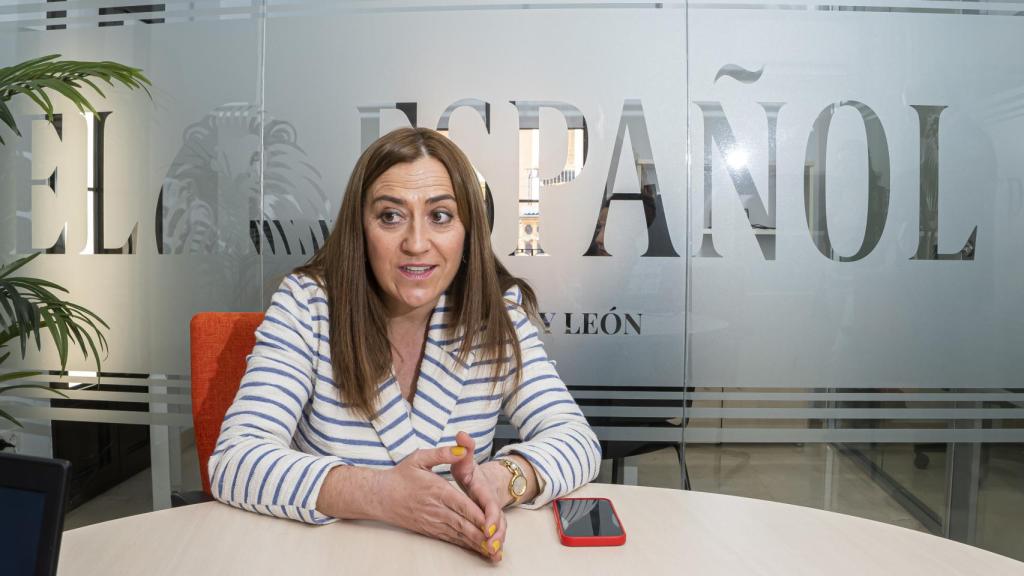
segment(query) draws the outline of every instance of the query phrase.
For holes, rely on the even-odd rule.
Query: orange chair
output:
[[[211,493],[208,470],[208,461],[215,447],[222,421],[236,394],[246,367],[246,358],[255,345],[255,331],[265,316],[262,312],[205,312],[197,314],[192,318],[190,326],[191,356],[191,386],[192,406],[195,441],[200,467],[203,491],[208,497]]]

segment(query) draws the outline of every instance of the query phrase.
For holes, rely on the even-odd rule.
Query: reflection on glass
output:
[[[1021,481],[1024,476],[1024,444],[988,444],[983,446],[980,460],[980,473],[977,511],[978,515],[975,544],[988,550],[1011,557],[1020,558],[1021,522],[1020,512],[1024,507],[1024,488]]]
[[[291,123],[260,114],[258,107],[244,102],[220,106],[185,129],[180,149],[165,177],[158,204],[160,219],[157,234],[160,254],[229,254],[248,255],[266,250],[273,254],[307,254],[315,250],[326,236],[327,220],[332,208],[321,183],[321,176],[299,144],[297,131]],[[260,208],[261,144],[264,157],[262,231],[258,225],[261,219]]]
[[[890,149],[885,130],[875,111],[865,104],[855,101],[844,101],[826,107],[817,117],[806,147],[804,201],[806,220],[814,244],[825,257],[842,262],[852,262],[862,259],[872,252],[879,241],[888,217],[890,190]],[[833,118],[840,107],[852,107],[860,114],[865,129],[868,164],[867,216],[861,248],[851,256],[837,255],[833,249],[826,214],[827,151],[829,130]]]
[[[110,7],[103,7],[99,8],[99,15],[103,16],[119,14],[138,14],[161,13],[165,11],[165,4],[143,4],[141,5]],[[118,26],[123,26],[126,22],[118,20],[116,21],[100,21],[99,27]],[[147,24],[157,24],[164,23],[164,18],[139,18],[141,22]]]
[[[767,204],[763,199],[754,179],[750,162],[750,153],[754,146],[753,141],[737,137],[745,127],[741,125],[734,127],[726,115],[721,102],[713,101],[694,101],[700,110],[704,127],[703,150],[704,203],[703,210],[703,227],[697,255],[706,258],[718,258],[722,256],[715,247],[713,228],[713,150],[715,146],[725,161],[726,170],[754,233],[765,260],[773,260],[775,256],[777,158],[778,116],[785,103],[758,102],[766,118],[768,171]],[[715,77],[715,81],[722,77],[734,78],[743,83],[753,83],[760,79],[764,69],[750,71],[731,64],[722,67]]]
[[[728,154],[726,160],[730,167],[737,170],[746,167],[749,155],[745,149],[739,146],[732,149]]]
[[[546,254],[540,242],[540,191],[542,187],[562,184],[572,181],[582,169],[584,161],[584,128],[569,128],[567,134],[567,153],[565,166],[561,172],[550,178],[540,178],[540,129],[521,129],[519,133],[519,165],[524,177],[519,179],[518,197],[519,201],[519,221],[516,255],[541,255]]]

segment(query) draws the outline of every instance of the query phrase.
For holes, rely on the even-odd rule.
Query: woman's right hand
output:
[[[484,524],[484,513],[477,504],[459,489],[432,471],[433,467],[444,464],[453,464],[463,459],[467,453],[464,447],[454,446],[415,451],[393,468],[383,472],[380,476],[382,490],[386,503],[380,513],[384,521],[427,536],[443,540],[461,546],[478,554],[488,556],[480,545],[488,539],[480,529]]]

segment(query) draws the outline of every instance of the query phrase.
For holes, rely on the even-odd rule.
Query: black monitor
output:
[[[0,560],[4,574],[15,576],[29,575],[50,576],[56,574],[67,494],[68,478],[70,464],[64,460],[33,457],[13,454],[0,453],[0,511]]]

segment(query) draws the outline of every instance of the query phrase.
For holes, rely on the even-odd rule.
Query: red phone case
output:
[[[621,521],[611,501],[606,498],[559,498],[554,501],[552,508],[556,525],[559,535],[561,543],[566,546],[579,547],[608,546],[619,546],[624,544],[626,540],[626,533]],[[562,529],[562,525],[558,510],[557,503],[563,501],[572,501],[575,500],[603,500],[607,501],[617,522],[622,531],[622,535],[608,536],[569,536],[564,533]]]

